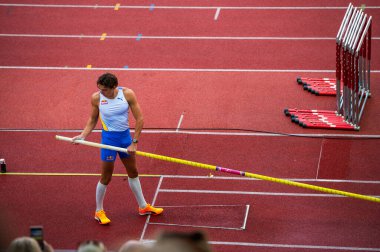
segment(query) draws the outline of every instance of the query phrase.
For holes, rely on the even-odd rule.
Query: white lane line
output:
[[[244,72],[267,73],[335,73],[335,70],[331,70],[295,69],[223,69],[189,68],[130,68],[120,67],[122,68],[102,67],[97,68],[95,67],[90,68],[84,67],[79,67],[57,66],[54,67],[50,66],[0,66],[0,69],[10,69],[33,70],[75,70],[84,71],[82,70],[91,71],[106,71],[104,70],[113,71],[160,71],[183,72]],[[380,73],[380,70],[371,70],[371,74]]]
[[[174,205],[176,206],[170,205],[172,206],[166,205],[160,205],[160,207],[167,208],[197,208],[208,207],[206,208],[213,207],[241,207],[245,205],[239,204],[224,204],[214,205],[210,204],[208,205]],[[165,177],[165,175],[162,176]]]
[[[255,195],[274,196],[301,197],[332,197],[336,198],[338,197],[342,198],[346,198],[346,196],[340,195],[329,194],[325,194],[319,193],[321,194],[314,193],[316,194],[308,193],[287,193],[265,192],[258,192],[236,191],[225,191],[219,190],[221,191],[211,190],[189,190],[167,189],[160,189],[161,194],[162,193],[185,193],[206,194],[218,194],[239,195]],[[376,195],[368,195],[368,196],[380,198],[380,196]]]
[[[205,129],[193,130],[183,129],[178,132],[175,130],[157,130],[143,129],[142,133],[149,134],[174,134],[181,133],[179,134],[200,135],[209,135],[232,136],[248,136],[271,137],[298,137],[321,138],[338,138],[361,139],[380,139],[380,135],[361,135],[339,134],[308,134],[286,133],[280,133],[272,132],[274,133],[250,132],[231,132],[218,130],[218,132],[212,131],[212,129]],[[82,132],[82,129],[70,130],[72,129],[18,129],[0,128],[0,132],[56,132]],[[102,130],[93,130],[92,132],[98,133]],[[134,132],[134,129],[131,129],[131,132]]]
[[[226,227],[220,226],[215,226],[197,225],[191,225],[170,223],[169,223],[151,222],[150,225],[155,225],[172,226],[188,227],[197,228],[203,228],[216,229],[233,230],[244,230],[241,228]]]
[[[219,245],[238,246],[257,247],[261,247],[282,248],[296,248],[311,249],[332,250],[356,251],[380,251],[380,248],[372,248],[356,247],[334,246],[312,245],[287,244],[275,244],[259,243],[237,242],[212,241],[209,241],[210,244]]]
[[[317,179],[293,178],[281,178],[281,179],[293,181],[304,182],[328,183],[348,183],[369,184],[380,184],[380,181],[372,180],[374,181],[364,180],[347,180],[325,179],[321,179],[315,180]],[[181,179],[209,179],[230,180],[236,180],[255,181],[259,181],[267,183],[265,181],[253,178],[244,177],[218,176],[213,176],[215,177],[211,178],[208,176],[201,176],[181,175],[161,175],[166,178]]]
[[[84,67],[79,67],[57,66],[54,67],[50,66],[46,67],[42,66],[0,66],[0,69],[12,69],[35,70],[71,70],[102,71],[106,70],[119,71],[162,71],[185,72],[253,72],[276,73],[335,73],[335,70],[314,70],[292,69],[282,69],[284,70],[278,69],[208,69],[202,68],[204,69],[190,68],[132,68],[130,67],[126,68],[122,67],[118,68],[106,67],[95,68],[95,67],[90,68]],[[372,73],[380,72],[380,70],[371,70],[371,74]]]
[[[163,180],[163,177],[161,176],[155,192],[155,194],[151,204],[154,205],[155,205],[155,202],[157,198],[158,194],[160,190],[161,185]],[[150,216],[149,214],[144,225],[144,227],[140,237],[140,240],[143,240],[144,236],[148,226],[150,218]]]
[[[154,39],[191,40],[336,40],[336,37],[300,37],[262,36],[158,36],[140,35],[139,37],[146,39]],[[19,37],[42,38],[78,38],[82,39],[84,38],[93,39],[97,39],[101,38],[101,35],[95,35],[73,34],[23,34],[1,33],[0,37]],[[135,39],[139,36],[133,35],[108,35],[106,39]],[[380,37],[371,37],[375,40],[380,38]]]
[[[250,207],[250,205],[246,205],[246,209],[244,221],[242,227],[240,228],[244,230],[246,229],[246,225],[248,218],[249,211]]]
[[[106,39],[135,39],[139,38],[150,39],[156,39],[189,40],[337,40],[333,37],[287,37],[265,36],[166,36],[132,35],[108,35]],[[42,38],[77,38],[81,39],[85,38],[92,39],[98,39],[102,37],[101,35],[95,35],[73,34],[23,34],[1,33],[0,37],[19,37]],[[373,40],[380,40],[380,37],[372,37]]]
[[[222,6],[223,9],[236,10],[332,10],[347,9],[347,6],[296,6],[292,7],[288,6],[248,6],[244,7],[234,6]],[[27,7],[50,8],[110,8],[114,9],[115,5],[86,5],[52,4],[20,4],[0,3],[0,6],[17,7]],[[216,8],[212,6],[159,6],[155,5],[154,9],[178,9],[201,10],[213,10]],[[144,6],[127,6],[120,5],[119,9],[125,8],[126,9],[150,9],[151,7],[150,5]],[[366,9],[379,9],[380,6],[366,6]]]

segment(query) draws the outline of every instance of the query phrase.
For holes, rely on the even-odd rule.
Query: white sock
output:
[[[147,204],[143,195],[142,189],[141,186],[139,179],[139,177],[133,178],[133,179],[128,177],[128,179],[129,185],[138,203],[140,209],[141,208],[145,208]]]
[[[105,196],[107,185],[104,185],[99,181],[96,188],[96,211],[104,210],[103,209],[103,201]]]

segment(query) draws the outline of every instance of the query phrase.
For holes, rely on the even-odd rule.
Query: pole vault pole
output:
[[[181,164],[189,166],[212,170],[252,178],[288,185],[321,192],[338,195],[370,201],[380,203],[380,198],[348,192],[329,188],[312,185],[288,180],[266,176],[232,169],[206,164],[186,160],[177,158],[150,153],[140,151],[136,151],[136,155],[142,156],[159,160]],[[55,135],[57,140],[65,141],[89,146],[94,147],[112,150],[122,152],[128,153],[127,149],[88,141],[82,140],[75,140],[74,142],[72,138]]]

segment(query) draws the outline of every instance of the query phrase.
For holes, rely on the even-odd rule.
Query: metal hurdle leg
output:
[[[356,55],[360,55],[360,50],[363,50],[363,58],[364,58],[362,71],[364,76],[363,81],[362,95],[364,98],[363,102],[360,105],[360,112],[358,116],[358,122],[359,124],[361,118],[368,98],[370,94],[369,84],[370,80],[370,66],[369,62],[371,57],[370,55],[371,33],[371,29],[372,17],[369,17],[357,47],[356,50]]]
[[[344,65],[340,64],[345,61],[343,61],[344,57],[342,44],[343,37],[346,31],[353,12],[353,5],[350,3],[347,9],[336,37],[336,95],[337,113],[341,115],[343,115],[343,96],[341,92],[341,83],[342,77],[345,75],[342,76],[342,72],[344,71]]]

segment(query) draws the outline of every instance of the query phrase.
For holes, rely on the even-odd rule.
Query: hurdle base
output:
[[[361,127],[351,124],[344,120],[343,116],[339,115],[336,111],[321,110],[317,110],[285,109],[284,111],[285,115],[291,118],[291,121],[295,123],[304,128],[315,129],[325,129],[348,130],[354,130],[358,131]]]
[[[318,96],[336,96],[336,79],[332,78],[314,78],[300,77],[296,77],[298,78],[296,80],[298,84],[303,86],[303,89],[309,92]],[[340,86],[343,87],[343,85]]]

